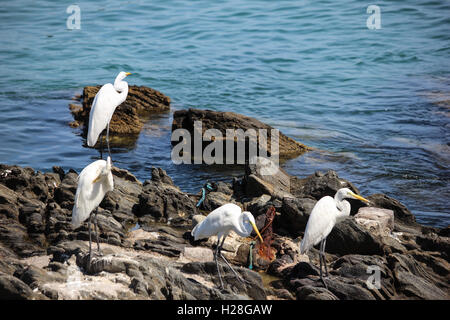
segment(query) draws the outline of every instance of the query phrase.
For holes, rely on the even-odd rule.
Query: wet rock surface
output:
[[[208,194],[201,209],[196,207],[198,198],[181,191],[162,168],[152,168],[150,179],[141,182],[130,172],[117,168],[113,169],[115,189],[105,196],[98,210],[99,239],[102,253],[98,253],[94,241],[92,263],[88,266],[89,235],[87,222],[75,230],[71,224],[71,214],[77,181],[77,172],[54,167],[52,172],[44,173],[16,166],[0,165],[0,298],[5,299],[302,299],[310,300],[391,299],[449,299],[450,285],[449,263],[450,243],[448,228],[441,229],[422,226],[415,222],[413,215],[403,204],[385,195],[364,195],[373,203],[368,207],[363,204],[355,205],[350,217],[337,224],[327,239],[326,258],[329,275],[325,280],[327,287],[319,280],[319,252],[315,247],[306,255],[300,255],[299,246],[309,215],[317,200],[326,195],[333,195],[336,189],[347,186],[358,192],[351,183],[338,177],[337,172],[317,173],[304,178],[293,177],[280,170],[282,176],[263,179],[267,187],[256,193],[246,187],[250,171],[258,177],[258,168],[249,168],[243,176],[229,183],[219,183],[217,190]],[[273,222],[273,234],[269,243],[275,255],[271,261],[261,259],[257,244],[252,244],[253,239],[243,238],[233,233],[225,241],[223,253],[244,280],[240,282],[223,262],[220,266],[225,288],[221,290],[213,255],[217,238],[212,236],[209,240],[193,241],[190,231],[207,213],[225,202],[233,202],[253,212],[259,229],[265,228],[265,214],[272,205],[276,211]],[[251,256],[254,270],[248,269]]]
[[[206,130],[213,129],[221,133],[222,137],[219,141],[223,143],[224,157],[227,157],[226,153],[227,135],[227,129],[235,130],[242,129],[244,133],[249,129],[253,129],[259,142],[260,136],[259,129],[266,129],[266,135],[264,139],[268,144],[261,144],[268,147],[263,149],[270,155],[278,154],[280,158],[293,158],[311,149],[310,148],[286,136],[280,132],[279,135],[279,150],[277,151],[271,147],[272,127],[256,119],[232,112],[221,112],[217,111],[196,109],[191,108],[187,110],[181,110],[175,111],[173,116],[172,131],[179,129],[185,129],[189,131],[192,137],[194,137],[194,125],[196,121],[201,121],[202,125],[200,135],[203,136]],[[237,147],[237,139],[230,137],[228,142],[232,144],[235,150]],[[203,144],[202,151],[209,144],[206,140]],[[171,144],[178,144],[177,140]],[[192,149],[191,155],[195,155]],[[236,151],[233,156],[236,157]]]

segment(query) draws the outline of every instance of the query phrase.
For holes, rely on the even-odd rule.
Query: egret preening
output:
[[[130,74],[122,71],[117,76],[113,85],[110,83],[103,85],[95,96],[90,112],[89,119],[89,125],[87,137],[87,142],[88,146],[92,147],[96,144],[100,134],[102,133],[105,128],[107,129],[106,138],[109,156],[111,156],[109,144],[109,124],[112,116],[116,108],[117,107],[126,100],[128,93],[128,83],[122,80]],[[102,157],[102,146],[101,149],[101,155]]]
[[[114,184],[111,170],[112,164],[109,155],[106,160],[98,160],[90,164],[83,169],[78,177],[78,183],[72,215],[72,223],[75,228],[79,227],[88,217],[89,219],[88,229],[89,231],[89,268],[91,261],[91,220],[94,208],[95,210],[95,228],[98,253],[100,251],[100,247],[98,239],[97,212],[97,208],[103,199],[106,193],[113,190]]]
[[[218,239],[214,257],[222,289],[223,287],[223,283],[218,263],[218,257],[221,257],[239,280],[243,281],[241,278],[231,266],[222,254],[221,251],[225,239],[232,230],[242,237],[248,237],[254,229],[262,243],[263,240],[255,224],[255,220],[252,214],[246,211],[242,212],[240,207],[232,203],[228,203],[214,210],[201,222],[195,226],[191,233],[195,240],[207,238],[217,235]]]
[[[343,198],[357,199],[368,203],[370,201],[354,193],[347,188],[341,188],[336,193],[334,197],[326,196],[319,200],[314,207],[309,217],[300,247],[300,251],[302,254],[306,253],[309,249],[320,242],[320,250],[319,254],[320,266],[320,277],[322,281],[326,286],[322,276],[322,260],[325,267],[325,272],[328,277],[328,273],[325,258],[325,251],[326,239],[332,230],[336,223],[344,219],[349,216],[351,208],[350,203]]]

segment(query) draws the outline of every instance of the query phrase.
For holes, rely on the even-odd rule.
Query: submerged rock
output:
[[[227,137],[227,130],[234,130],[241,129],[245,132],[250,129],[254,131],[257,140],[261,142],[259,153],[261,156],[261,150],[271,156],[277,155],[281,158],[293,158],[311,149],[279,132],[279,151],[272,147],[272,127],[256,119],[232,112],[223,112],[208,110],[203,110],[191,108],[187,110],[179,110],[174,112],[172,127],[172,132],[178,129],[185,129],[191,134],[192,140],[192,148],[188,148],[192,157],[194,156],[194,145],[193,141],[194,135],[194,123],[200,120],[202,125],[201,132],[196,133],[202,137],[208,129],[214,129],[216,133],[222,135],[214,140],[215,143],[220,143],[223,148],[223,163],[225,163],[227,144],[233,145],[234,155],[232,160],[230,153],[228,156],[233,163],[237,163],[237,150],[239,141],[245,144],[245,137],[237,138],[233,135]],[[212,142],[210,141],[202,141],[202,153],[207,146]],[[260,129],[266,130],[267,137],[263,138],[260,137]],[[173,146],[180,141],[172,141]],[[248,151],[245,156],[248,158]]]

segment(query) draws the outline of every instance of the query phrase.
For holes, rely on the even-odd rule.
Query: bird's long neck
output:
[[[119,93],[119,98],[121,102],[120,103],[124,102],[126,100],[128,93],[128,83],[124,81],[117,79],[116,79],[114,83],[114,87]]]
[[[337,220],[341,220],[350,215],[350,213],[351,207],[349,202],[345,200],[344,199],[340,193],[336,193],[335,197],[334,197],[336,204],[336,206],[339,212],[337,218]]]

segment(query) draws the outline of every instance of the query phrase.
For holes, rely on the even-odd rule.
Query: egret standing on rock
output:
[[[241,278],[231,266],[222,254],[221,252],[225,239],[230,232],[234,231],[239,235],[243,237],[248,237],[251,233],[253,229],[263,243],[263,240],[255,224],[255,220],[252,214],[246,211],[242,212],[240,207],[235,204],[228,203],[214,210],[201,222],[195,226],[191,233],[195,240],[207,238],[216,235],[218,239],[214,257],[222,289],[223,287],[223,283],[218,263],[218,257],[221,257],[239,280],[243,281]]]
[[[334,197],[326,196],[319,200],[314,207],[309,217],[300,247],[301,254],[305,253],[312,247],[320,242],[320,250],[319,254],[320,266],[320,277],[325,286],[327,286],[323,279],[322,272],[322,260],[325,267],[326,277],[328,274],[325,258],[325,251],[326,239],[332,230],[336,223],[344,219],[349,216],[351,208],[350,203],[343,198],[357,199],[368,203],[370,201],[354,193],[347,188],[341,188],[336,193]]]
[[[90,112],[89,119],[89,125],[87,137],[87,142],[88,146],[92,147],[96,144],[100,134],[101,134],[106,127],[107,130],[106,137],[109,156],[111,156],[109,144],[109,124],[116,107],[117,107],[126,100],[128,93],[128,83],[122,80],[126,77],[131,74],[131,73],[121,71],[118,75],[115,80],[113,85],[110,83],[103,85],[95,96]],[[100,153],[102,157],[102,145]]]
[[[100,251],[100,247],[98,237],[97,214],[97,209],[99,205],[108,191],[112,191],[114,186],[113,178],[111,170],[111,159],[108,155],[106,162],[105,160],[98,160],[90,164],[83,169],[78,177],[78,183],[72,215],[72,223],[75,229],[78,227],[89,217],[89,223],[88,227],[89,231],[89,268],[91,261],[91,247],[92,243],[91,238],[91,221],[93,209],[96,209],[94,215],[97,246],[98,253]]]

